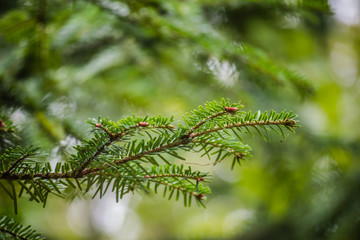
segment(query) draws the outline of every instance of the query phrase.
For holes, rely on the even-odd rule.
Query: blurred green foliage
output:
[[[89,117],[106,116],[115,119],[134,113],[138,115],[159,114],[181,116],[206,101],[228,96],[232,101],[242,100],[247,109],[276,110],[290,109],[299,114],[302,127],[284,142],[279,137],[271,135],[271,143],[265,143],[257,139],[247,139],[254,148],[253,159],[232,171],[230,162],[215,167],[202,167],[203,171],[211,171],[215,179],[205,209],[195,207],[183,208],[182,204],[169,202],[160,197],[132,196],[116,204],[113,198],[89,201],[77,199],[71,202],[51,198],[46,208],[22,199],[19,218],[25,225],[30,224],[50,239],[359,239],[359,222],[360,129],[357,125],[360,114],[360,84],[359,80],[360,50],[359,22],[349,24],[338,14],[336,1],[318,0],[279,1],[269,0],[167,1],[149,0],[135,1],[95,0],[91,1],[5,0],[0,5],[0,113],[10,118],[19,129],[23,140],[18,144],[40,146],[49,153],[48,160],[67,158],[72,152],[71,147],[89,133],[84,123]],[[12,203],[0,196],[0,213],[12,215]],[[197,155],[186,155],[189,162],[201,164]]]

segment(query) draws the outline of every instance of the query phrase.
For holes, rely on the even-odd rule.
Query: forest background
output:
[[[8,116],[17,126],[23,145],[42,146],[43,158],[53,162],[68,158],[74,145],[91,134],[85,120],[92,117],[105,116],[115,120],[130,115],[174,115],[176,119],[207,101],[218,100],[223,97],[242,102],[248,111],[291,110],[297,113],[301,125],[296,134],[288,134],[285,141],[281,136],[269,135],[268,142],[250,136],[246,137],[254,148],[253,157],[232,171],[230,162],[215,166],[199,166],[210,162],[196,155],[186,154],[187,161],[213,175],[212,192],[206,199],[206,209],[195,206],[184,208],[181,202],[169,201],[160,195],[130,194],[118,203],[111,194],[91,200],[89,196],[66,200],[52,196],[44,209],[41,205],[22,198],[19,203],[19,214],[14,216],[13,203],[0,191],[0,214],[13,216],[24,224],[29,224],[50,239],[223,239],[243,237],[247,239],[341,239],[359,236],[359,155],[360,129],[357,124],[360,117],[360,34],[360,4],[357,0],[278,1],[264,0],[174,1],[126,1],[95,0],[91,1],[3,0],[0,4],[0,108],[2,116]]]

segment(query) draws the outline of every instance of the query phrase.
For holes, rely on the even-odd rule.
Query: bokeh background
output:
[[[168,201],[159,195],[130,194],[118,203],[110,193],[102,199],[92,199],[88,195],[67,200],[52,197],[44,208],[39,204],[22,199],[19,204],[19,213],[15,218],[41,232],[49,239],[360,239],[360,193],[360,128],[358,124],[360,117],[360,2],[356,0],[299,0],[295,1],[249,0],[184,0],[143,0],[139,1],[123,0],[66,0],[0,0],[0,111],[17,125],[23,145],[42,146],[43,159],[53,162],[65,160],[72,152],[72,147],[91,134],[86,122],[87,118],[102,116],[116,120],[128,115],[173,115],[180,120],[183,115],[207,101],[229,98],[234,102],[240,101],[246,106],[245,110],[291,110],[297,113],[301,125],[296,134],[288,134],[285,138],[270,134],[268,143],[257,137],[246,136],[245,140],[253,147],[253,158],[231,171],[231,162],[200,168],[213,174],[212,194],[207,196],[206,209],[199,207],[184,208],[181,202]],[[0,214],[14,215],[11,201],[0,190]],[[209,160],[193,154],[185,154],[189,162],[208,163]]]

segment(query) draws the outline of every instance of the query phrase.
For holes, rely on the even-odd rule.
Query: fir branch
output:
[[[204,197],[204,194],[196,191],[187,190],[185,187],[176,185],[170,182],[162,181],[154,179],[151,179],[151,181],[152,181],[159,184],[175,189],[183,192],[188,193],[200,199],[201,201]]]
[[[240,122],[233,124],[226,125],[222,127],[216,127],[212,129],[208,129],[204,131],[199,132],[190,134],[189,138],[194,138],[207,134],[214,132],[220,131],[226,129],[238,128],[250,126],[256,127],[258,126],[277,125],[281,125],[286,127],[290,130],[297,126],[297,122],[293,120],[288,118],[289,119],[281,120],[276,120],[258,121],[254,121]]]
[[[149,126],[149,122],[141,122],[122,130],[123,131],[114,134],[109,130],[102,125],[103,124],[97,123],[96,122],[95,127],[99,128],[105,132],[108,135],[109,139],[106,143],[99,147],[93,155],[87,159],[79,169],[77,174],[76,176],[77,178],[82,177],[84,173],[83,172],[87,166],[89,166],[91,162],[109,146],[120,139],[124,136],[130,134],[131,130],[133,130],[139,128],[143,128],[147,127],[152,128],[158,128],[171,129],[175,128],[171,125]],[[87,172],[89,171],[84,171]]]
[[[2,173],[0,172],[0,175],[4,176],[8,176],[12,172],[17,169],[17,168],[23,161],[32,156],[36,155],[39,148],[31,146],[23,149],[23,148],[18,146],[18,147],[6,149],[2,155],[0,155],[0,171],[5,171]]]
[[[112,121],[107,118],[103,119],[99,118],[100,119],[89,119],[88,123],[89,123],[97,128],[100,128],[108,134],[110,138],[115,137],[120,134],[125,135],[132,134],[134,130],[162,129],[173,130],[174,126],[172,125],[173,119],[172,117],[170,118],[160,116],[156,117],[152,117],[146,116],[142,118],[140,117],[136,117],[133,115],[120,120],[120,121],[116,122]]]
[[[24,155],[14,162],[8,170],[2,174],[2,177],[6,177],[6,176],[10,175],[11,171],[12,171],[24,160],[28,157],[32,155],[29,153],[28,153]]]
[[[97,150],[91,157],[86,160],[79,169],[80,170],[73,172],[75,173],[77,178],[82,177],[83,177],[83,171],[98,155],[102,153],[104,149],[115,141],[115,139],[109,139],[108,141],[99,148]]]
[[[124,128],[122,132],[116,133],[114,134],[102,125],[103,124],[97,123],[96,122],[95,127],[102,129],[108,136],[109,140],[99,148],[97,150],[91,157],[89,157],[79,169],[77,175],[76,173],[76,178],[81,178],[84,174],[89,172],[87,169],[84,173],[84,171],[89,164],[100,154],[104,151],[104,149],[120,139],[124,136],[130,134],[130,131],[139,128],[141,129],[146,127],[147,128],[158,129],[156,128],[164,129],[168,129],[172,130],[175,128],[174,126],[169,124],[167,125],[155,125],[149,126],[149,122],[140,122],[136,124],[125,129]],[[124,162],[126,162],[134,159],[129,158],[130,159],[124,159]],[[136,156],[133,158],[136,159]],[[142,155],[146,155],[146,152],[145,154]]]
[[[29,180],[44,179],[42,180],[50,179],[57,180],[55,179],[76,178],[83,178],[84,176],[84,174],[80,175],[77,175],[73,174],[78,172],[76,171],[69,171],[71,172],[63,173],[55,173],[51,172],[44,174],[43,173],[29,174],[14,173],[7,175],[4,176],[3,174],[0,178],[0,179],[13,180]],[[94,171],[97,171],[97,169],[94,169]]]
[[[15,239],[28,240],[38,240],[45,239],[38,233],[34,230],[31,229],[31,226],[26,226],[26,227],[20,224],[13,219],[7,216],[4,216],[0,218],[0,232],[6,233],[5,234],[5,236],[8,235],[8,237],[11,236]]]
[[[201,121],[191,128],[192,129],[188,132],[188,136],[189,135],[197,129],[208,121],[215,118],[223,115],[227,113],[227,111],[220,111],[222,112],[215,113]]]
[[[188,139],[184,139],[182,140],[176,141],[172,143],[168,144],[165,144],[159,147],[154,148],[147,151],[141,152],[141,153],[126,157],[122,159],[116,161],[117,166],[118,165],[131,161],[139,159],[147,155],[151,155],[151,154],[163,152],[169,149],[183,145],[185,145],[191,142],[192,141]]]
[[[203,179],[203,178],[196,176],[191,176],[184,174],[173,174],[169,173],[167,174],[157,174],[159,175],[153,174],[149,175],[145,175],[144,178],[148,179],[165,178],[176,178],[178,177],[186,179],[191,179],[199,181],[202,181]]]
[[[308,96],[314,94],[314,89],[308,80],[308,79],[298,73],[287,68],[279,65],[264,52],[260,49],[245,43],[241,43],[241,44],[233,46],[233,54],[227,54],[230,59],[241,69],[244,64],[249,70],[253,69],[256,74],[261,74],[265,76],[274,83],[275,86],[283,86],[289,83],[295,88],[301,96]]]
[[[19,167],[20,163],[28,157],[29,149],[8,149],[0,157],[0,181],[0,185],[14,202],[15,210],[17,205],[16,195],[21,197],[23,193],[28,194],[31,199],[45,204],[49,193],[62,196],[66,193],[65,189],[78,189],[84,193],[95,187],[95,197],[98,193],[102,197],[113,183],[111,191],[115,192],[117,200],[130,191],[156,189],[161,185],[165,187],[164,196],[168,188],[170,199],[176,190],[176,200],[182,194],[184,198],[184,206],[191,205],[191,198],[195,197],[198,203],[202,205],[201,201],[210,190],[200,182],[206,181],[207,174],[189,169],[185,170],[181,167],[173,166],[162,154],[168,154],[180,159],[186,160],[176,152],[181,149],[201,152],[205,155],[215,155],[215,160],[210,163],[214,165],[229,157],[233,157],[232,167],[246,156],[250,156],[250,147],[244,144],[238,133],[250,132],[246,127],[253,127],[263,136],[258,128],[276,131],[272,126],[277,126],[283,135],[282,127],[292,131],[297,125],[294,114],[283,112],[277,115],[274,111],[261,113],[239,112],[240,104],[231,104],[228,100],[222,99],[221,102],[207,102],[204,107],[200,106],[184,118],[185,125],[172,126],[173,118],[147,116],[142,118],[131,116],[116,122],[106,119],[90,119],[89,123],[94,127],[94,136],[89,140],[84,140],[81,145],[74,147],[77,155],[72,155],[69,161],[64,163],[58,163],[53,171],[48,162],[24,163]],[[164,161],[168,165],[159,165],[155,156]],[[19,194],[16,193],[15,182],[20,187]],[[150,171],[144,162],[153,166]],[[228,130],[233,130],[234,136],[230,134]],[[154,188],[149,186],[155,184]],[[143,185],[147,182],[148,186]]]
[[[208,188],[204,188],[200,187],[198,183],[194,186],[192,184],[192,188],[189,188],[185,185],[174,184],[173,182],[150,179],[149,180],[149,185],[151,182],[155,184],[154,189],[156,194],[157,192],[158,186],[160,185],[164,186],[164,190],[163,195],[165,198],[167,193],[168,195],[168,199],[171,200],[175,193],[175,197],[176,201],[178,201],[180,197],[180,193],[182,193],[183,197],[184,205],[185,207],[189,206],[190,208],[193,196],[196,200],[197,204],[202,206],[205,207],[203,203],[201,202],[206,198],[205,194],[210,192]],[[150,187],[150,185],[147,186]],[[167,189],[169,188],[170,190]]]
[[[213,146],[217,148],[225,150],[233,154],[234,155],[239,157],[242,158],[248,155],[248,153],[247,151],[241,152],[234,149],[221,143],[213,142],[212,142],[209,140],[202,141],[199,139],[194,139],[193,141],[196,143],[201,143]]]
[[[4,228],[1,228],[0,226],[0,232],[2,232],[6,234],[8,234],[14,237],[15,239],[18,238],[22,240],[27,240],[30,238],[25,238],[21,236],[20,236],[15,233]]]

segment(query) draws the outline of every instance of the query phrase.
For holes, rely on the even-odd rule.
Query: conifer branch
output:
[[[224,115],[227,112],[225,111],[220,111],[222,112],[215,113],[201,121],[191,128],[192,129],[188,132],[188,136],[189,135],[197,129],[208,121],[217,117]]]
[[[24,160],[32,154],[28,153],[24,155],[14,162],[9,169],[5,172],[4,172],[2,176],[8,176],[11,172],[13,170]]]
[[[101,146],[91,157],[86,160],[86,161],[80,168],[77,172],[76,176],[77,178],[82,177],[83,177],[83,171],[97,156],[102,153],[104,149],[108,146],[113,143],[114,140],[110,139],[106,142],[106,143]],[[76,173],[75,171],[74,173]]]
[[[170,178],[168,177],[174,178],[178,178],[178,177],[186,179],[190,179],[198,181],[203,181],[204,179],[204,178],[196,176],[191,176],[184,174],[172,174],[168,173],[170,174],[159,174],[145,175],[144,178],[148,179],[165,178]]]
[[[204,197],[204,194],[189,190],[184,187],[175,185],[173,183],[169,182],[162,181],[158,180],[154,180],[152,179],[153,182],[169,187],[173,189],[178,190],[185,193],[188,193],[200,199],[201,201]]]
[[[239,133],[251,132],[246,127],[253,127],[263,136],[258,128],[279,133],[272,126],[278,126],[284,136],[281,127],[292,131],[297,125],[294,114],[283,112],[278,114],[273,111],[253,114],[249,112],[237,111],[243,106],[239,103],[233,104],[223,98],[220,102],[209,102],[188,114],[184,118],[184,124],[173,125],[173,118],[147,116],[142,118],[131,116],[116,122],[106,119],[90,119],[89,123],[94,127],[94,133],[92,138],[75,147],[76,155],[72,155],[67,163],[57,163],[54,170],[48,162],[24,162],[30,155],[34,155],[37,149],[33,148],[22,149],[18,148],[6,150],[0,157],[0,185],[13,201],[16,209],[17,202],[16,197],[24,193],[29,195],[31,200],[46,203],[48,194],[52,193],[59,196],[65,196],[65,189],[76,188],[84,193],[88,192],[91,188],[95,188],[94,197],[99,194],[101,198],[109,189],[116,193],[117,200],[130,191],[139,190],[157,190],[158,186],[164,186],[164,193],[170,200],[175,193],[177,199],[183,194],[185,207],[191,205],[191,198],[195,198],[198,204],[203,205],[202,201],[210,190],[206,185],[208,174],[196,171],[173,165],[164,155],[186,160],[176,152],[181,149],[188,151],[202,152],[202,156],[207,155],[211,160],[211,154],[215,159],[210,163],[214,165],[227,158],[233,158],[232,168],[246,156],[250,156],[250,147],[245,144]],[[156,159],[160,159],[167,164],[160,165]],[[21,188],[17,195],[16,183]],[[150,170],[144,162],[153,166]],[[234,131],[231,135],[229,130]]]
[[[150,155],[156,153],[162,152],[172,148],[187,144],[188,143],[192,141],[188,139],[184,139],[186,140],[180,140],[169,144],[165,144],[161,146],[154,149],[149,150],[138,154],[126,157],[122,159],[116,161],[116,164],[119,165],[124,163],[142,158],[143,156]]]
[[[98,123],[95,124],[95,127],[102,129],[108,136],[109,140],[99,148],[97,150],[92,156],[87,159],[78,171],[77,175],[76,173],[76,178],[81,178],[86,172],[86,174],[92,172],[93,174],[93,171],[85,170],[96,157],[103,152],[105,148],[106,148],[115,142],[121,139],[123,136],[131,134],[131,131],[135,129],[145,129],[143,128],[155,129],[159,128],[160,129],[166,129],[173,130],[174,128],[175,127],[169,124],[167,125],[150,125],[150,127],[148,122],[139,122],[139,123],[124,129],[120,132],[114,134],[109,130],[102,125]],[[103,169],[100,168],[95,171],[99,171]],[[127,160],[123,161],[127,163]]]
[[[30,240],[40,240],[44,239],[41,235],[34,230],[31,229],[31,226],[27,226],[25,227],[17,222],[13,219],[7,216],[4,216],[0,218],[0,232],[4,233],[5,237],[9,235],[15,238],[13,239]]]
[[[1,228],[0,226],[0,232],[2,232],[6,234],[8,234],[14,237],[14,238],[18,238],[22,240],[29,240],[29,238],[25,238],[19,235],[14,232],[8,230],[4,228]]]
[[[219,143],[213,142],[206,140],[205,141],[197,140],[194,139],[193,141],[197,143],[201,143],[214,146],[215,147],[225,150],[232,153],[233,154],[238,157],[242,158],[247,155],[247,152],[243,152],[237,151],[234,149],[223,144]]]
[[[296,127],[297,122],[291,119],[286,119],[284,120],[278,120],[258,121],[253,121],[241,122],[233,124],[226,125],[222,127],[216,127],[212,129],[207,129],[207,130],[191,134],[189,137],[191,138],[195,138],[200,136],[214,132],[220,131],[226,129],[237,128],[250,126],[255,127],[260,126],[277,125],[281,125],[287,127],[289,130],[294,128],[295,127]]]

